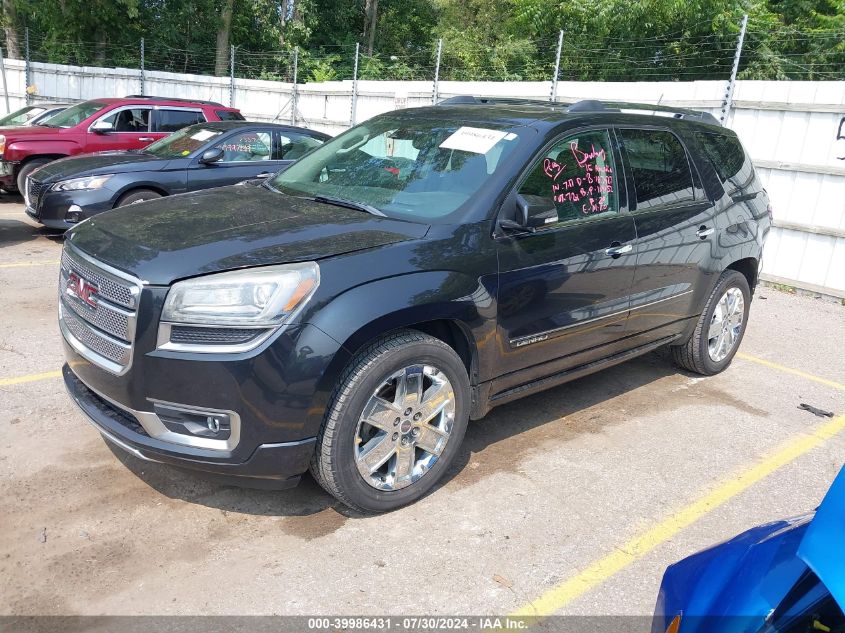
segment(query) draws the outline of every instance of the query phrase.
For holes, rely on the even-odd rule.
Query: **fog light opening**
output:
[[[154,403],[154,411],[162,423],[171,432],[183,435],[223,440],[229,439],[231,435],[231,420],[228,414],[220,412],[204,412],[200,410],[183,409],[175,406],[170,406]]]
[[[83,211],[80,206],[74,204],[69,206],[65,216],[65,221],[69,223],[78,223],[84,219],[84,215]]]

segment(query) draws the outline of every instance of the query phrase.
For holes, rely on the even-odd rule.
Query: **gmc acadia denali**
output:
[[[306,469],[341,502],[365,512],[387,511],[420,498],[442,477],[457,454],[468,423],[496,406],[668,345],[680,367],[709,376],[729,365],[743,336],[771,215],[767,196],[735,134],[707,114],[650,106],[584,101],[571,105],[458,97],[433,107],[403,110],[373,118],[326,143],[268,180],[155,200],[110,211],[82,222],[68,233],[61,262],[59,321],[68,357],[63,376],[71,396],[107,440],[139,458],[198,470],[245,485],[278,488],[294,485]]]

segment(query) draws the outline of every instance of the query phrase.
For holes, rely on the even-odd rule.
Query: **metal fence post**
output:
[[[30,49],[29,29],[27,26],[25,30],[25,102],[28,106],[30,102],[30,98],[31,72]]]
[[[351,106],[350,125],[354,126],[356,122],[356,116],[358,84],[358,69],[359,63],[360,43],[356,43],[354,66],[353,74],[352,93]]]
[[[551,102],[555,102],[557,97],[557,89],[558,83],[563,40],[564,35],[564,31],[560,29],[558,40],[554,70],[554,74],[552,80],[550,99]]]
[[[298,88],[297,84],[298,78],[298,58],[299,48],[297,45],[294,49],[293,64],[293,77],[291,99],[291,124],[296,126],[296,121],[298,102]]]
[[[0,48],[0,73],[2,73],[2,79],[3,89],[5,100],[6,112],[9,113],[11,112],[9,102],[9,98],[7,86],[7,82],[5,66],[5,60],[4,60],[2,48]]]
[[[140,40],[140,94],[143,95],[145,94],[145,41],[143,37]]]
[[[235,74],[235,49],[234,45],[230,45],[230,74],[229,97],[229,107],[234,107]]]
[[[433,90],[432,103],[436,105],[439,98],[439,75],[443,41],[441,37],[438,41],[436,56],[436,61],[433,85]]]
[[[725,126],[732,104],[734,88],[744,41],[748,19],[748,15],[744,14],[738,39],[730,78],[726,87],[725,95],[722,104],[720,119],[720,123]]]

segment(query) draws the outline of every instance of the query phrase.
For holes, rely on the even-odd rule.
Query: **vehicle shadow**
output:
[[[598,433],[607,427],[624,422],[625,416],[615,411],[608,415],[587,414],[581,419],[577,414],[647,386],[667,376],[683,374],[671,362],[666,352],[658,351],[615,367],[497,408],[480,421],[471,422],[456,461],[432,492],[445,487],[466,487],[496,472],[517,471],[523,456],[540,449],[542,442],[550,440],[567,442],[589,433]],[[305,474],[297,488],[280,491],[256,490],[223,485],[205,479],[199,474],[159,464],[142,461],[117,448],[112,448],[113,453],[136,476],[165,496],[230,512],[261,516],[280,516],[306,519],[288,528],[307,539],[334,531],[348,519],[364,518],[368,516],[348,509],[322,490],[309,474]],[[552,423],[573,415],[574,420],[564,426]],[[642,400],[654,403],[654,393],[645,393]]]
[[[10,205],[23,205],[23,199],[19,194],[0,193],[0,244],[0,248],[40,239],[44,239],[58,243],[62,243],[64,231],[33,225],[21,206],[14,208]]]

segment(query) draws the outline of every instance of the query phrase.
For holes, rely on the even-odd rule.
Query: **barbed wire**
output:
[[[719,32],[695,33],[713,25],[705,20],[676,30],[647,37],[596,37],[593,33],[564,33],[558,76],[560,80],[625,81],[647,80],[680,81],[728,78],[734,57],[739,26],[726,23]],[[252,50],[235,46],[233,66],[228,51],[223,56],[201,43],[177,46],[146,38],[143,53],[139,45],[57,38],[29,31],[29,62],[127,68],[143,70],[203,75],[234,75],[239,78],[291,82],[294,76],[294,49],[289,47],[272,50]],[[436,40],[408,46],[406,51],[359,51],[358,79],[407,80],[432,80],[437,70],[441,80],[486,81],[528,80],[549,81],[554,73],[558,33],[532,38],[495,40],[491,43],[444,40],[440,67],[436,66]],[[769,27],[751,23],[740,60],[740,78],[811,79],[845,80],[845,28],[799,30],[791,26]],[[326,44],[312,50],[301,48],[297,56],[297,79],[301,82],[353,79],[355,44]],[[17,48],[24,57],[25,35],[17,32]],[[0,33],[3,50],[7,51],[6,32]]]

